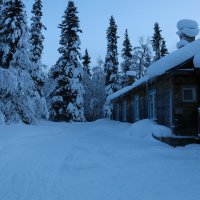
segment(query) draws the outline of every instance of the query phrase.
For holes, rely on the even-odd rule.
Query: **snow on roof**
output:
[[[136,87],[148,80],[148,76],[145,76],[140,79],[134,82],[132,85],[128,86],[127,86],[116,92],[112,94],[107,97],[107,101],[110,101],[121,96],[125,94]]]
[[[176,47],[177,45],[177,49],[179,49],[187,45],[188,43],[189,45],[189,42],[185,40],[181,40],[177,43]]]
[[[150,65],[147,71],[147,76],[143,77],[135,82],[130,86],[128,86],[114,93],[107,97],[107,100],[110,101],[123,95],[141,84],[145,82],[151,78],[162,75],[163,74],[167,71],[194,57],[194,67],[199,68],[200,68],[200,39],[190,43],[183,47],[173,52]]]
[[[194,41],[179,49],[162,58],[154,63],[148,68],[147,73],[150,78],[156,76],[162,75],[163,74],[167,71],[177,66],[193,57],[199,52],[200,52],[200,39],[199,39],[195,41]]]
[[[177,24],[177,28],[180,30],[184,28],[197,29],[198,29],[198,23],[196,21],[187,19],[184,19],[180,20]]]
[[[195,68],[200,68],[200,50],[194,57],[193,61]]]
[[[199,33],[199,29],[193,29],[187,28],[183,28],[183,29],[178,31],[177,34],[177,35],[181,36],[179,35],[184,34],[189,37],[196,37]]]

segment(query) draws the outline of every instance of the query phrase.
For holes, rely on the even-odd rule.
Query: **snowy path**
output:
[[[154,200],[197,200],[200,195],[200,146],[196,145],[191,145],[184,148],[173,148],[155,141],[149,137],[138,137],[139,134],[130,136],[130,125],[108,121],[102,120],[92,123],[83,123],[73,124],[42,122],[36,126],[27,126],[17,125],[0,127],[0,200]],[[140,129],[141,132],[145,130]]]

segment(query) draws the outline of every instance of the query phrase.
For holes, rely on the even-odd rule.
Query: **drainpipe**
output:
[[[198,109],[198,136],[200,136],[200,106]]]
[[[146,108],[147,109],[144,110],[146,114],[145,118],[149,118],[149,109],[148,96],[148,78],[146,81],[146,95],[144,104]],[[147,102],[146,103],[146,101],[147,101]],[[146,107],[146,106],[147,106],[148,107]]]

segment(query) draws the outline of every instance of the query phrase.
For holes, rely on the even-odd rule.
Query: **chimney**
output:
[[[199,33],[198,23],[196,21],[187,19],[182,19],[184,20],[180,20],[177,24],[178,31],[177,34],[179,36],[180,40],[177,44],[177,47],[178,49],[181,48],[189,43],[193,42],[195,39],[195,38]]]
[[[132,71],[128,71],[126,72],[127,80],[127,84],[130,85],[131,85],[135,82],[136,72]]]

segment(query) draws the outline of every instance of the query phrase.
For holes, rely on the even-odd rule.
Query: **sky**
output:
[[[83,32],[80,36],[82,55],[87,47],[87,49],[92,59],[92,65],[94,66],[98,57],[100,57],[104,60],[106,53],[106,31],[108,27],[110,15],[113,15],[118,27],[118,36],[120,37],[118,41],[118,51],[120,57],[125,29],[127,28],[129,33],[130,39],[133,46],[137,46],[139,37],[151,37],[153,33],[154,22],[158,22],[162,30],[162,36],[165,38],[167,47],[170,52],[176,49],[176,43],[180,40],[176,34],[177,30],[176,25],[180,19],[192,19],[200,23],[200,0],[188,0],[190,1],[182,0],[75,0],[75,5],[77,6],[79,14],[80,26]],[[44,44],[43,63],[50,67],[55,64],[59,56],[57,49],[59,48],[60,30],[57,25],[61,23],[62,17],[67,6],[68,0],[43,0],[43,18],[42,20],[48,31],[44,31],[45,40]],[[29,19],[30,19],[32,6],[35,0],[24,0],[24,1]]]

